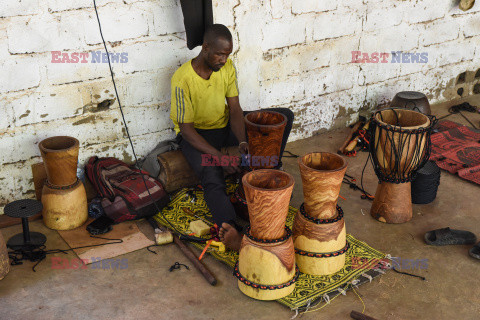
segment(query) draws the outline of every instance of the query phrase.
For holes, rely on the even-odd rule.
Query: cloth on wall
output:
[[[196,47],[203,44],[203,37],[206,27],[213,24],[213,15],[212,0],[180,0],[181,5],[183,14],[187,40],[187,47],[191,50]]]

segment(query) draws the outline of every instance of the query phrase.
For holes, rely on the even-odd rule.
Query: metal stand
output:
[[[28,218],[42,211],[43,207],[42,203],[38,201],[29,199],[22,200],[18,200],[10,203],[5,206],[4,211],[5,215],[15,218],[22,218],[22,225],[23,233],[20,233],[10,238],[7,242],[7,247],[13,250],[30,250],[42,246],[46,241],[46,237],[42,233],[34,232],[30,232]]]

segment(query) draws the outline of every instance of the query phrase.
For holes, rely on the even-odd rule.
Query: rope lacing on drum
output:
[[[415,129],[405,129],[399,126],[399,118],[396,109],[384,109],[373,114],[370,129],[371,140],[370,147],[371,160],[374,170],[379,180],[395,184],[410,182],[415,178],[415,172],[427,162],[430,155],[431,144],[430,137],[433,126],[438,122],[434,116],[427,115],[430,121],[428,126]],[[391,110],[394,114],[397,120],[395,125],[381,123],[376,120],[377,113],[383,122],[383,117],[382,112],[386,110]],[[383,157],[379,158],[376,155],[379,149],[383,151]],[[380,132],[382,139],[378,137]],[[415,148],[410,148],[410,146],[415,146]]]

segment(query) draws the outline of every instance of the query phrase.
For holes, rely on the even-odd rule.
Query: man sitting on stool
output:
[[[204,41],[201,51],[197,57],[183,64],[174,74],[171,80],[171,106],[170,117],[174,123],[177,136],[177,140],[186,159],[199,178],[204,190],[204,198],[216,224],[220,226],[219,235],[222,242],[228,247],[235,250],[239,250],[242,236],[239,227],[235,222],[237,218],[232,204],[226,193],[226,185],[223,170],[230,174],[241,171],[236,163],[230,163],[226,166],[202,166],[202,154],[208,154],[219,158],[223,155],[220,151],[222,147],[238,145],[240,152],[244,154],[248,153],[248,146],[245,133],[244,115],[248,113],[243,111],[239,103],[236,69],[229,57],[233,48],[232,36],[228,28],[220,24],[214,24],[205,30]],[[284,114],[287,118],[280,154],[281,159],[293,122],[293,113],[287,108],[271,108],[267,109]],[[281,167],[280,161],[277,167]]]

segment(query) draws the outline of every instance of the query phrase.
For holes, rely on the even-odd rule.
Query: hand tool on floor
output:
[[[208,240],[206,245],[203,250],[200,256],[199,255],[199,260],[201,260],[207,251],[209,247],[217,247],[218,252],[224,252],[226,251],[226,247],[225,246],[222,242],[218,241],[213,240],[215,239],[212,239]]]
[[[344,152],[346,154],[353,152],[358,143],[359,139],[359,137],[367,131],[369,127],[369,121],[366,121],[363,126],[355,135],[354,139],[351,140],[349,144],[345,147]]]
[[[212,286],[216,285],[217,281],[211,273],[198,259],[195,255],[183,242],[177,235],[172,233],[173,241],[180,249],[183,253],[190,261],[203,276]],[[156,229],[158,229],[161,231],[167,231],[172,232],[164,227],[158,225],[158,223],[151,217],[146,220]],[[204,239],[201,240],[205,241]]]
[[[347,138],[344,143],[339,149],[337,152],[338,154],[342,154],[343,155],[345,151],[345,149],[350,143],[351,142],[354,135],[360,128],[363,122],[359,121],[358,122],[354,124]]]
[[[199,219],[208,225],[212,227],[216,226],[213,222],[202,218],[197,215],[192,211],[189,208],[183,207],[183,211],[189,215],[198,219]],[[213,240],[214,241],[210,241],[210,246],[215,247],[217,247],[219,252],[225,252],[226,248],[224,244],[222,242]]]
[[[182,207],[182,210],[189,215],[194,217],[200,220],[201,220],[207,224],[207,225],[211,226],[215,225],[212,222],[202,218],[197,215],[192,211],[188,208],[184,207]]]
[[[364,138],[360,135],[364,134],[368,127],[369,120],[371,116],[371,112],[367,110],[359,110],[359,116],[358,121],[353,125],[351,130],[347,138],[341,148],[336,152],[343,155],[347,155],[355,156],[355,152],[354,149],[358,143],[359,137]]]
[[[361,313],[356,311],[352,310],[350,316],[352,318],[356,320],[376,320],[376,319]]]

